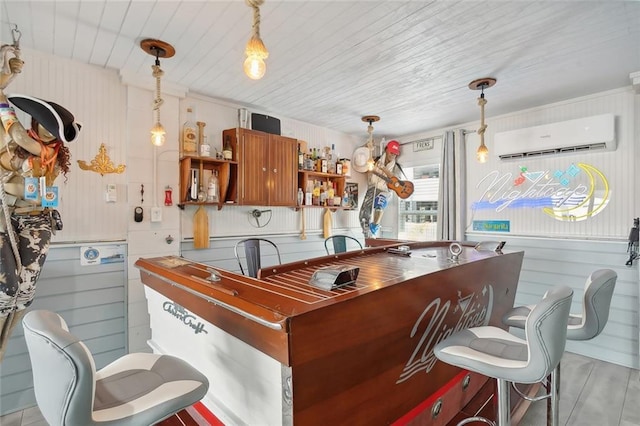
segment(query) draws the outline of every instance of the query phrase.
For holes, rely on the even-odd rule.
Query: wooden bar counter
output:
[[[450,242],[406,243],[409,253],[393,254],[390,245],[307,260],[263,269],[258,280],[173,256],[137,260],[135,264],[140,270],[148,301],[152,332],[151,346],[157,352],[174,354],[187,360],[209,377],[212,387],[202,403],[226,424],[271,425],[287,424],[306,425],[362,425],[407,424],[446,425],[476,395],[487,379],[437,361],[432,352],[434,346],[455,331],[469,327],[488,324],[501,326],[501,316],[512,307],[524,252],[504,253],[464,246],[457,259],[451,257]],[[342,266],[359,267],[357,283],[326,292],[308,283],[316,269]]]

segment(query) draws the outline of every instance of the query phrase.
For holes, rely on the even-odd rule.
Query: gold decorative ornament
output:
[[[93,171],[94,172],[102,174],[100,175],[115,173],[120,174],[125,171],[126,166],[122,164],[114,167],[114,165],[109,157],[106,152],[106,148],[103,142],[100,146],[98,154],[95,157],[89,164],[81,159],[77,161],[80,168],[83,170]]]

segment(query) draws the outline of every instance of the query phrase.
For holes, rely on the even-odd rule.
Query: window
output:
[[[411,180],[414,184],[414,193],[408,198],[404,200],[398,199],[398,238],[419,241],[433,241],[437,240],[437,218],[439,183],[439,164],[428,165],[404,169],[407,178]]]

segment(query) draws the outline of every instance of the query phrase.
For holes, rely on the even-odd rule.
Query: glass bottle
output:
[[[305,196],[303,192],[302,188],[298,188],[297,197],[297,205],[299,206],[303,205]]]
[[[187,108],[187,116],[186,120],[183,125],[182,130],[182,148],[183,154],[188,155],[197,155],[198,146],[197,141],[197,129],[192,108]]]
[[[207,197],[202,185],[200,185],[197,199],[198,202],[205,202]]]
[[[208,182],[207,195],[206,201],[211,203],[215,203],[219,202],[219,181],[217,176],[218,172],[217,170],[214,170]]]
[[[298,144],[298,169],[300,170],[304,169],[304,153],[302,152],[300,144]]]
[[[233,154],[231,142],[230,137],[228,134],[225,138],[223,149],[222,153],[225,160],[232,160],[233,158]]]

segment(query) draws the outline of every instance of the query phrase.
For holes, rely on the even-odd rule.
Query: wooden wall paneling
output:
[[[572,312],[576,313],[580,312],[585,281],[590,273],[597,269],[604,268],[613,269],[618,275],[611,305],[609,320],[601,335],[592,340],[580,342],[567,341],[567,351],[636,369],[640,368],[638,357],[639,314],[637,308],[639,304],[638,283],[638,263],[634,262],[633,267],[624,266],[628,256],[626,252],[627,244],[621,241],[538,238],[484,233],[467,233],[467,239],[475,241],[506,241],[505,250],[523,250],[525,254],[515,301],[515,305],[524,305],[538,302],[546,291],[556,285],[565,284],[573,288],[575,293],[572,305]],[[560,256],[566,256],[561,262],[556,259]],[[514,335],[521,332],[513,329]]]

